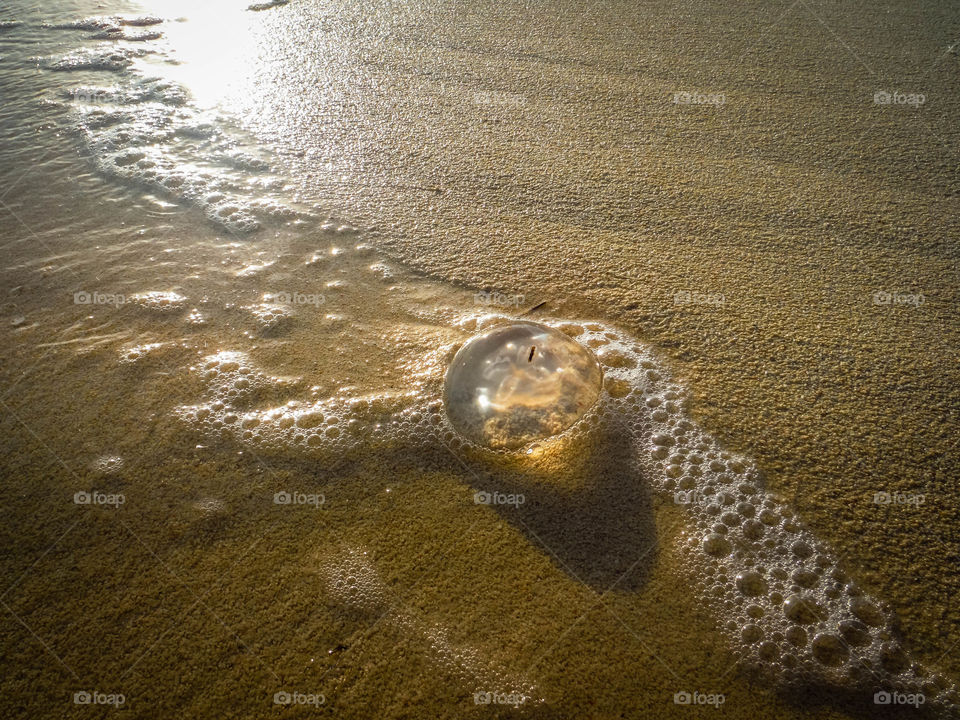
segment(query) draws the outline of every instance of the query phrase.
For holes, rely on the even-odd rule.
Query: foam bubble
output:
[[[369,266],[370,271],[382,280],[388,281],[393,279],[395,276],[394,272],[387,264],[380,262],[379,263],[375,263]]]
[[[277,333],[285,329],[292,322],[293,310],[289,304],[278,303],[269,301],[245,307],[255,320],[257,327],[257,332],[261,335],[269,335]]]
[[[162,33],[157,31],[140,31],[142,32],[131,31],[126,28],[116,28],[110,27],[91,36],[93,39],[110,40],[121,40],[131,42],[143,42],[156,40],[162,37]]]
[[[208,497],[195,502],[192,507],[203,516],[208,517],[212,517],[225,515],[227,511],[227,505],[223,500],[216,498]]]
[[[95,16],[54,24],[44,24],[43,27],[53,29],[78,30],[91,32],[118,29],[125,26],[130,27],[144,27],[156,25],[163,23],[163,19],[153,16]]]
[[[173,291],[148,291],[150,292],[137,293],[127,297],[128,301],[150,310],[162,313],[172,312],[181,310],[186,301],[185,297]]]
[[[121,456],[113,455],[105,455],[99,457],[93,462],[92,467],[94,471],[106,476],[119,474],[123,469],[125,462]]]
[[[43,61],[49,69],[57,71],[82,71],[86,70],[120,72],[132,65],[134,59],[148,54],[149,50],[126,48],[119,48],[112,45],[106,45],[100,47],[83,49],[55,58],[50,58]]]
[[[123,348],[120,353],[120,359],[121,363],[132,364],[141,360],[158,350],[165,347],[173,345],[173,343],[155,342],[153,343],[143,343],[133,346]]]

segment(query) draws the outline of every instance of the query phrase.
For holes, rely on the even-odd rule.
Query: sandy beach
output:
[[[790,3],[427,3],[400,6],[300,0],[250,10],[247,2],[52,3],[17,0],[0,10],[0,204],[5,337],[0,364],[3,532],[0,708],[4,717],[265,717],[411,718],[716,716],[762,718],[955,717],[960,666],[960,495],[957,124],[959,11],[945,5]],[[559,328],[598,356],[606,377],[596,418],[514,457],[473,449],[444,424],[442,380],[455,351],[477,332],[519,316]],[[821,590],[870,599],[883,614],[869,642],[904,649],[904,669],[858,663],[856,643],[841,648],[850,665],[804,668],[816,634],[839,633],[834,614],[809,622],[802,643],[780,634],[767,650],[741,639],[748,606],[728,589],[759,566],[772,584],[822,559]],[[699,550],[712,521],[676,494],[707,487],[710,464],[743,478],[737,523],[771,509],[770,546],[718,560]],[[758,601],[759,623],[790,619],[791,578]],[[817,546],[809,562],[788,553],[795,531]],[[477,492],[525,498],[511,506],[477,502]],[[877,703],[878,691],[931,700]],[[670,448],[656,430],[669,405]]]

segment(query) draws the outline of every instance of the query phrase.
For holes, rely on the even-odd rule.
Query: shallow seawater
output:
[[[312,2],[17,2],[0,8],[0,198],[4,348],[0,365],[4,530],[0,700],[4,717],[81,717],[94,703],[145,717],[254,717],[278,712],[337,717],[679,717],[702,711],[732,717],[806,718],[955,716],[960,577],[957,313],[956,76],[955,11],[884,7],[890,23],[872,24],[851,8],[700,5],[697,11],[616,3],[381,5]],[[557,437],[484,447],[459,434],[443,410],[445,371],[465,341],[521,317],[559,330],[595,356],[604,375],[598,400]],[[824,51],[824,23],[855,43],[857,59]],[[875,106],[874,92],[924,93],[924,106]],[[706,92],[707,106],[673,101],[675,92]]]

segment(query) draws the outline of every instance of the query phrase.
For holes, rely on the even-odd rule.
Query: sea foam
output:
[[[683,506],[687,517],[685,563],[689,576],[745,669],[759,673],[773,684],[783,686],[826,685],[852,691],[923,693],[927,705],[953,712],[958,699],[952,682],[921,667],[909,657],[896,637],[893,615],[884,603],[868,595],[840,565],[834,552],[813,535],[788,505],[764,489],[758,467],[747,458],[725,450],[689,417],[685,389],[671,380],[666,367],[650,349],[605,323],[548,322],[595,352],[604,372],[604,389],[596,405],[580,421],[551,441],[590,448],[602,423],[631,438],[634,449],[633,465],[623,469],[623,482],[646,483],[659,495]],[[280,407],[254,408],[258,388],[290,380],[269,377],[243,353],[221,353],[207,357],[195,370],[206,380],[208,396],[203,403],[177,409],[178,416],[210,434],[229,437],[265,452],[295,453],[320,457],[341,456],[354,452],[375,453],[384,448],[444,447],[496,465],[498,456],[523,461],[529,449],[495,451],[474,444],[453,429],[443,410],[441,364],[411,382],[407,392],[354,397],[340,396],[316,402],[291,402]],[[506,321],[505,317],[464,318],[460,325],[471,330],[486,330]],[[456,346],[442,351],[449,359]]]

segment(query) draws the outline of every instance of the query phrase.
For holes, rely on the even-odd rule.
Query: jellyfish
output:
[[[444,387],[444,404],[450,424],[467,439],[479,445],[498,450],[518,450],[533,442],[559,434],[574,424],[596,404],[601,391],[603,374],[598,361],[591,351],[559,330],[533,322],[517,321],[493,329],[471,339],[456,354],[447,372]]]

